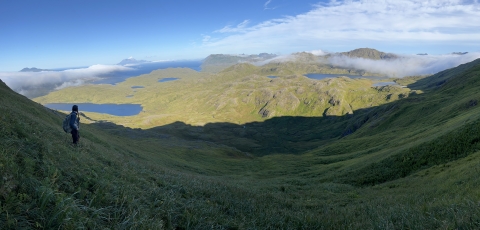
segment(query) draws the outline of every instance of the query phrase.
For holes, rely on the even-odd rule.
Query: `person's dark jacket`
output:
[[[80,119],[78,115],[78,112],[74,111],[69,115],[71,116],[70,119],[70,126],[72,130],[79,130],[79,123],[80,125],[79,121]]]

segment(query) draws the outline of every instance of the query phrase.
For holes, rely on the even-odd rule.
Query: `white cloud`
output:
[[[89,81],[97,80],[108,75],[110,73],[120,71],[128,71],[133,69],[127,67],[116,65],[93,65],[87,68],[75,69],[70,69],[62,71],[27,72],[0,72],[0,79],[6,83],[11,88],[15,91],[27,96],[29,90],[41,87],[51,87],[53,84],[53,88],[58,89],[64,88],[70,86],[75,86],[83,84]]]
[[[457,0],[347,0],[343,1],[332,1],[326,4],[318,4],[310,11],[303,14],[274,19],[250,26],[247,19],[235,27],[229,25],[213,32],[220,35],[210,41],[203,43],[204,47],[215,52],[233,53],[252,52],[259,49],[274,52],[279,51],[280,47],[289,47],[288,52],[316,47],[320,45],[329,47],[336,46],[345,46],[354,42],[374,44],[383,43],[390,44],[394,43],[398,45],[426,43],[447,44],[453,44],[457,45],[469,43],[478,48],[480,47],[480,6],[478,2]]]
[[[348,68],[362,69],[369,72],[385,74],[390,77],[402,77],[415,75],[434,74],[449,68],[452,68],[457,66],[474,60],[480,58],[480,53],[470,53],[463,55],[435,55],[421,56],[415,55],[401,56],[400,58],[391,60],[375,60],[359,58],[352,58],[345,56],[334,56],[328,59],[330,64]]]
[[[267,0],[269,1],[265,2],[264,7],[267,8],[269,4],[270,4],[272,0]]]
[[[470,62],[480,58],[480,52],[473,53],[468,53],[464,55],[448,54],[444,55],[400,55],[398,59],[380,60],[376,60],[360,58],[353,58],[341,55],[333,55],[325,60],[319,58],[319,62],[335,66],[354,69],[363,70],[372,73],[379,73],[391,77],[401,77],[418,75],[433,74],[437,73],[446,69],[452,68],[462,64]],[[296,60],[296,54],[291,54],[289,55],[283,55],[264,61],[253,63],[258,66],[273,62],[287,62]],[[328,54],[320,50],[308,52],[318,56],[322,56]]]
[[[307,52],[317,56],[323,56],[327,54],[327,53],[322,50],[311,50],[313,51],[309,51]]]
[[[232,26],[228,25],[221,29],[214,32],[221,33],[235,33],[244,32],[248,30],[248,28],[247,27],[250,21],[248,20],[244,20],[243,22],[239,24],[235,27],[230,27]]]
[[[56,87],[55,86],[55,90],[59,90],[65,88],[75,86],[79,86],[85,84],[85,80],[81,79],[76,79],[76,80],[65,82],[64,82],[60,85]]]
[[[267,0],[269,1],[265,2],[264,6],[264,10],[273,10],[277,8],[275,7],[269,7],[269,4],[273,1],[271,0]]]

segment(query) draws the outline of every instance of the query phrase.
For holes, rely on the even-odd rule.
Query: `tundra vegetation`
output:
[[[321,64],[288,62],[256,66],[245,63],[236,64],[217,73],[199,72],[187,69],[167,69],[132,78],[116,85],[88,85],[56,91],[32,101],[12,91],[0,82],[0,221],[5,229],[34,228],[194,229],[269,229],[480,229],[480,106],[480,59],[430,76],[419,76],[396,80],[400,86],[372,87],[374,80],[368,78],[352,79],[344,77],[320,80],[307,79],[303,74],[315,72],[337,73],[348,70]],[[66,114],[48,109],[39,104],[52,102],[131,103],[143,104],[143,113],[132,117],[118,117],[85,112],[81,118],[88,123],[81,127],[81,144],[75,147],[70,145],[70,137],[62,131],[60,124]],[[168,77],[180,80],[159,83],[159,79]]]

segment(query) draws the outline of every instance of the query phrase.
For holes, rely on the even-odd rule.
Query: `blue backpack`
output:
[[[63,121],[63,130],[67,133],[71,133],[72,129],[71,130],[70,124],[71,114],[68,114]]]

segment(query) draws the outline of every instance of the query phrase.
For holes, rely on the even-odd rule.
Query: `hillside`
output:
[[[419,78],[407,88],[371,87],[372,80],[336,78],[312,82],[304,77],[287,75],[272,79],[259,74],[273,70],[244,64],[234,66],[219,74],[210,75],[182,69],[153,72],[184,77],[164,88],[143,88],[133,98],[143,93],[155,99],[158,111],[180,99],[184,103],[216,93],[227,92],[223,98],[229,98],[228,90],[265,90],[271,87],[287,88],[286,95],[309,95],[322,83],[321,92],[332,85],[346,87],[342,95],[354,95],[357,86],[380,97],[384,101],[366,98],[366,107],[352,109],[353,114],[299,116],[295,114],[262,118],[257,109],[252,111],[257,120],[239,123],[225,121],[194,125],[171,118],[174,122],[147,129],[133,129],[106,122],[82,125],[80,147],[70,146],[68,137],[59,126],[64,115],[52,111],[15,93],[0,82],[0,172],[3,178],[0,182],[0,221],[7,228],[97,228],[178,229],[194,228],[245,229],[249,228],[302,229],[390,229],[394,228],[417,229],[476,229],[480,227],[479,191],[480,141],[480,59],[426,78]],[[122,85],[105,88],[113,95],[129,88],[132,83],[157,83],[159,75],[145,75],[128,81]],[[195,91],[196,86],[204,90],[190,98],[174,92],[183,86]],[[271,103],[285,108],[294,105],[280,95],[273,97]],[[353,102],[346,96],[336,104],[339,111],[346,111],[342,105]],[[303,81],[307,83],[302,94],[289,90],[287,85],[299,89]],[[383,99],[394,90],[406,90],[391,100]],[[235,108],[232,103],[226,110],[220,110],[214,115],[219,116]],[[184,113],[192,112],[189,107],[183,106]],[[83,88],[86,95],[94,92]],[[101,94],[92,98],[100,101]],[[209,84],[208,90],[202,83]],[[211,100],[222,97],[212,96]]]
[[[394,54],[381,52],[377,50],[369,48],[360,48],[347,52],[343,52],[333,55],[341,55],[353,58],[360,58],[376,60],[385,60],[394,59],[398,58],[398,56]]]
[[[204,59],[201,67],[203,72],[218,72],[233,65],[241,63],[252,63],[264,61],[270,59],[274,58],[278,55],[265,53],[261,53],[257,55],[256,54],[252,55],[239,55],[217,54],[212,54]]]

